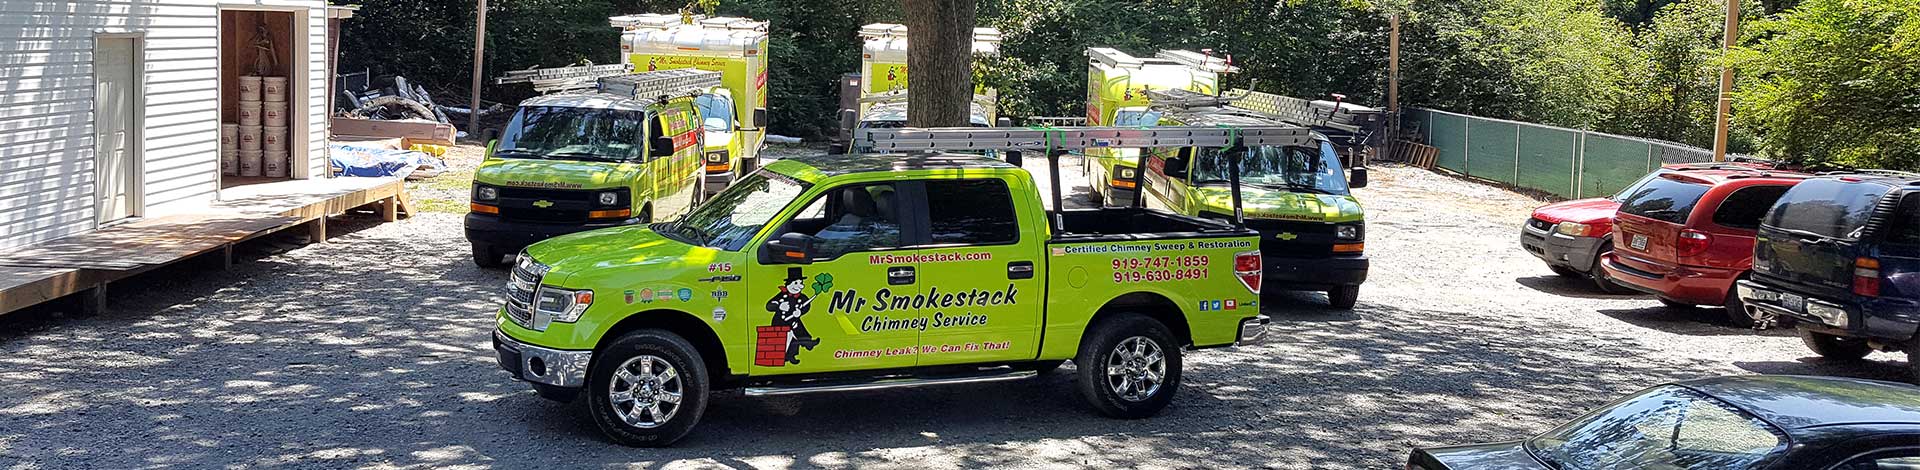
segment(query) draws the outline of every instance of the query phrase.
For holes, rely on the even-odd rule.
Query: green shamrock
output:
[[[821,273],[816,276],[815,280],[816,282],[812,285],[815,295],[819,295],[828,291],[833,288],[833,278],[831,274],[825,273]]]

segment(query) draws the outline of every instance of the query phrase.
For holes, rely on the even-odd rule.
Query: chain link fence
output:
[[[1402,120],[1404,135],[1420,138],[1425,144],[1438,148],[1436,166],[1474,177],[1541,191],[1568,198],[1603,197],[1614,193],[1663,164],[1711,161],[1711,150],[1666,142],[1594,132],[1479,117],[1411,107]]]

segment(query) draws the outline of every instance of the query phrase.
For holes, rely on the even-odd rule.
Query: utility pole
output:
[[[469,138],[480,138],[479,121],[481,101],[484,47],[488,5],[487,0],[477,0],[477,22],[472,63],[471,94],[467,131]]]
[[[1716,125],[1714,137],[1713,161],[1719,162],[1726,160],[1733,82],[1733,71],[1723,60],[1717,103]],[[1741,0],[1726,0],[1727,4],[1723,46],[1723,58],[1735,47],[1738,37],[1738,27]]]
[[[1389,80],[1387,92],[1387,106],[1390,119],[1388,136],[1389,140],[1385,148],[1391,153],[1398,138],[1400,123],[1400,109],[1398,101],[1400,30],[1400,19],[1397,13],[1389,14],[1390,26],[1389,49]],[[1389,153],[1388,157],[1399,157]]]

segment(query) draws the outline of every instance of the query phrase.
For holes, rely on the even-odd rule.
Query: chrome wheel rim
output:
[[[1141,336],[1133,336],[1120,341],[1109,354],[1106,363],[1107,384],[1121,399],[1136,402],[1147,400],[1159,393],[1165,378],[1165,354],[1159,345],[1151,339]]]
[[[640,428],[654,428],[666,424],[677,412],[680,406],[684,384],[674,367],[662,358],[650,355],[642,355],[627,360],[615,370],[609,392],[612,405],[616,413],[626,424]]]

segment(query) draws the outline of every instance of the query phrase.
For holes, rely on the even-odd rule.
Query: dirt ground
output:
[[[1096,417],[1078,402],[1069,372],[1024,382],[767,398],[718,393],[696,432],[672,449],[635,449],[609,444],[571,407],[544,401],[496,367],[489,342],[504,272],[476,269],[468,259],[458,210],[430,211],[391,225],[363,215],[338,219],[328,244],[303,245],[302,235],[276,235],[243,246],[246,260],[230,271],[191,261],[113,287],[109,313],[72,317],[58,304],[0,318],[0,468],[286,467],[353,468],[623,467],[642,468],[1396,468],[1411,447],[1521,438],[1627,393],[1662,381],[1728,374],[1787,373],[1904,380],[1900,359],[1881,352],[1860,363],[1831,363],[1814,358],[1789,331],[1754,332],[1716,324],[1708,309],[1671,310],[1644,296],[1596,295],[1581,282],[1558,278],[1517,246],[1520,225],[1537,200],[1493,187],[1406,167],[1375,167],[1372,187],[1355,191],[1367,207],[1372,272],[1355,311],[1331,311],[1320,294],[1298,294],[1262,306],[1276,322],[1261,345],[1190,353],[1184,383],[1173,405],[1151,420],[1120,421]],[[417,184],[415,197],[464,207],[465,184],[455,173]]]

